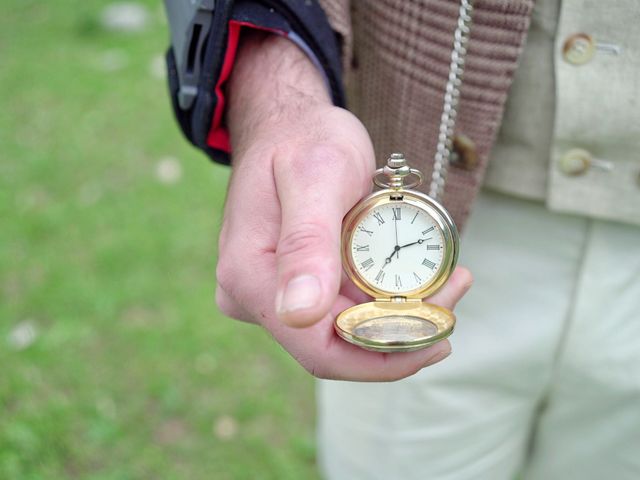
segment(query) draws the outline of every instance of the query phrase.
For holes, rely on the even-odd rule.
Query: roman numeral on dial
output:
[[[394,207],[393,210],[393,220],[397,221],[401,220],[401,207]]]
[[[413,274],[414,278],[418,284],[422,283],[422,280],[420,276],[415,272],[413,272]]]
[[[435,263],[425,258],[422,262],[422,265],[426,266],[428,268],[433,270],[436,265]]]
[[[383,270],[380,270],[377,275],[376,274],[375,281],[378,283],[380,283],[384,281],[385,273]]]
[[[365,228],[361,225],[357,228],[359,228],[359,230],[363,232],[369,234],[367,235],[371,236],[373,235],[373,231],[370,231]]]
[[[360,264],[363,270],[367,271],[374,266],[374,260],[371,258],[369,258]]]
[[[441,246],[442,245],[436,244],[428,244],[427,246],[427,250],[440,250]]]
[[[373,214],[374,218],[378,221],[378,224],[379,226],[385,223],[384,219],[383,218],[380,213],[381,212],[377,212]]]
[[[435,229],[436,228],[432,226],[432,227],[429,228],[423,231],[422,230],[422,235],[426,235],[427,234]]]
[[[399,288],[403,287],[402,286],[402,282],[400,277],[397,273],[395,276],[395,286]]]
[[[369,251],[369,245],[361,245],[355,244],[355,249],[358,251]]]

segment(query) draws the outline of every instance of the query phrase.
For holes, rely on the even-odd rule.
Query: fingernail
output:
[[[320,283],[316,276],[310,275],[301,275],[289,281],[285,290],[278,295],[276,308],[279,313],[291,312],[306,309],[312,307],[318,303],[320,299]]]
[[[451,349],[450,349],[438,352],[428,359],[425,363],[423,367],[424,368],[439,362],[445,359],[446,358],[452,353]]]

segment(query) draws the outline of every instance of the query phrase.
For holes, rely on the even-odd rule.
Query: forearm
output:
[[[243,34],[243,38],[238,50],[236,62],[228,86],[229,106],[227,112],[227,120],[233,146],[245,144],[245,137],[254,133],[263,123],[277,121],[278,117],[307,108],[315,103],[331,104],[331,99],[325,85],[322,75],[304,52],[290,40],[279,36],[255,31],[249,31]]]

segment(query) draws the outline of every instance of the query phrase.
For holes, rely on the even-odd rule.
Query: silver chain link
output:
[[[431,183],[428,196],[438,200],[442,197],[451,156],[455,124],[457,115],[457,109],[469,37],[472,17],[473,0],[462,0],[459,9],[459,15],[455,32],[448,79],[446,85],[443,110],[440,124]]]

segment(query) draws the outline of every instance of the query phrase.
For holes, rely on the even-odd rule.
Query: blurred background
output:
[[[172,117],[166,89],[163,53],[168,44],[168,32],[161,3],[148,0],[137,2],[0,0],[0,479],[223,479],[316,478],[315,468],[313,380],[259,328],[226,319],[214,307],[216,244],[229,169],[212,164],[183,139]]]

